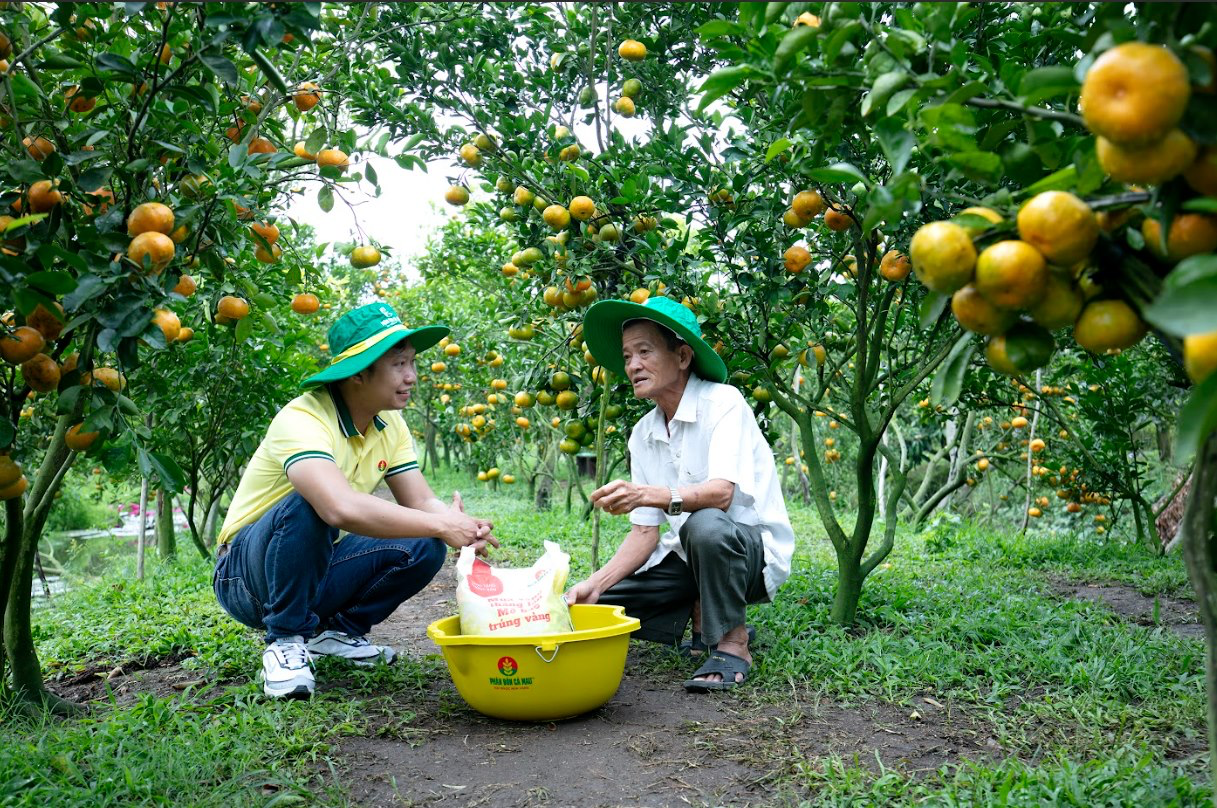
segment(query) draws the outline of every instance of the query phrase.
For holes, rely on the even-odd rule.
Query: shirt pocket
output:
[[[681,463],[679,468],[678,475],[679,481],[682,485],[689,484],[698,484],[706,481],[708,470],[708,461],[694,461],[690,463]]]

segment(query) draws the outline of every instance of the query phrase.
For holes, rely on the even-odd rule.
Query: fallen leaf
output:
[[[930,697],[922,697],[922,700],[926,703],[941,709],[943,706],[940,702]]]

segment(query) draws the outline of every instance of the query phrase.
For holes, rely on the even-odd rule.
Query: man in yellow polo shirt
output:
[[[401,414],[417,381],[414,356],[442,339],[450,330],[441,324],[408,329],[391,307],[379,302],[357,308],[338,319],[327,333],[334,359],[326,369],[302,382],[306,390],[277,413],[244,473],[221,529],[213,585],[220,606],[239,623],[266,631],[262,678],[264,692],[271,697],[309,698],[315,686],[311,658],[330,654],[363,665],[392,661],[394,650],[368,642],[366,633],[429,583],[443,564],[448,547],[496,545],[490,522],[465,515],[458,493],[448,505],[437,499],[419,469],[410,431]],[[383,479],[397,504],[371,495]]]

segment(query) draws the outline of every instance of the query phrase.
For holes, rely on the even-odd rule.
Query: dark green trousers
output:
[[[598,603],[623,606],[629,616],[639,618],[642,627],[633,634],[638,638],[675,646],[679,644],[689,623],[694,602],[701,600],[701,632],[707,645],[716,645],[727,631],[744,624],[747,604],[765,602],[769,600],[763,577],[765,563],[760,527],[737,524],[720,509],[702,509],[691,514],[680,530],[681,544],[689,560],[687,564],[673,551],[657,566],[625,578],[600,596]]]

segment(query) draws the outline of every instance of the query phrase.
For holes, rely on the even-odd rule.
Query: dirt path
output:
[[[905,708],[886,705],[844,706],[796,691],[771,704],[773,694],[686,695],[677,676],[656,661],[662,650],[636,642],[631,647],[621,688],[604,707],[580,718],[555,723],[523,724],[485,718],[464,705],[440,662],[438,675],[425,696],[402,696],[400,709],[409,722],[384,721],[366,737],[343,739],[336,754],[347,767],[343,777],[357,804],[373,806],[433,804],[476,806],[574,805],[586,806],[759,805],[807,795],[784,795],[779,784],[800,766],[820,766],[819,758],[835,754],[877,768],[879,762],[914,774],[1001,752],[994,740],[972,722],[930,697]],[[439,651],[424,634],[427,623],[455,612],[451,565],[422,593],[378,628],[373,637],[417,658]]]
[[[1203,630],[1195,603],[1166,596],[1150,597],[1144,595],[1132,587],[1113,583],[1101,584],[1074,581],[1058,576],[1047,576],[1051,591],[1059,597],[1082,600],[1100,604],[1134,623],[1146,626],[1161,626],[1182,636],[1198,639],[1203,639]],[[1157,612],[1155,620],[1155,601]]]

